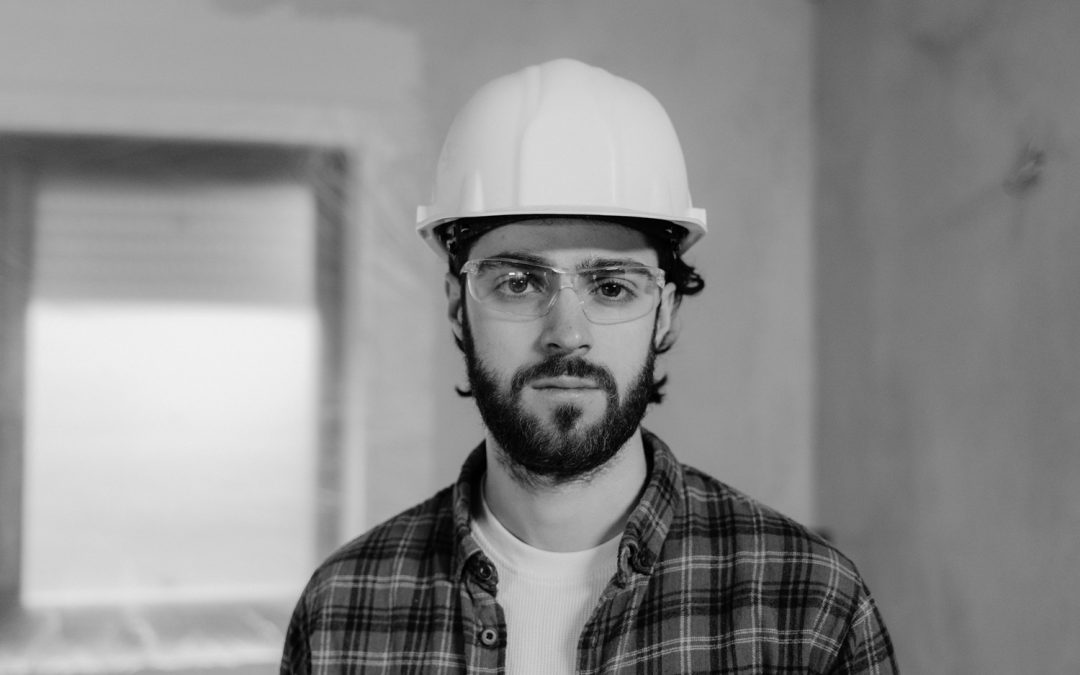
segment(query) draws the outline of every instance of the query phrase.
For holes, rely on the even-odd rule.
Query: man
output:
[[[702,279],[681,255],[705,233],[705,212],[691,205],[681,148],[664,110],[646,90],[604,71],[563,58],[496,80],[480,90],[456,117],[439,162],[433,203],[419,210],[419,231],[450,265],[445,284],[451,328],[466,361],[469,383],[486,427],[486,439],[469,457],[456,484],[344,546],[316,571],[296,608],[286,640],[281,672],[322,674],[363,672],[484,673],[893,673],[892,646],[870,594],[850,561],[809,531],[710,477],[680,464],[661,440],[639,427],[647,406],[662,397],[653,362],[675,339],[674,318],[683,297],[702,290]]]

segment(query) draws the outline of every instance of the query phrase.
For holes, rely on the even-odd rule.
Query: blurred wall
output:
[[[905,673],[1080,673],[1080,252],[1080,4],[1066,0],[995,1],[991,0],[828,0],[820,4],[817,45],[819,146],[818,263],[820,516],[871,580],[893,634]]]
[[[0,0],[0,131],[32,130],[252,138],[347,146],[358,166],[351,252],[349,374],[346,475],[355,496],[343,538],[397,511],[452,481],[465,454],[482,436],[472,402],[458,399],[452,388],[465,378],[443,314],[441,265],[411,231],[415,205],[425,200],[438,147],[453,114],[475,88],[495,76],[557,56],[575,56],[642,83],[666,104],[685,146],[695,203],[709,209],[711,235],[689,256],[708,280],[706,293],[683,304],[684,335],[660,366],[670,373],[669,399],[646,420],[686,460],[804,520],[815,520],[812,496],[813,393],[811,191],[812,4],[787,0],[741,0],[718,3],[634,0],[523,2],[412,0],[199,0],[41,0]]]

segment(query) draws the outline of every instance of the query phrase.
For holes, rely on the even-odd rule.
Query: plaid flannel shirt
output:
[[[852,563],[829,544],[801,526],[698,471],[680,464],[658,438],[643,432],[651,467],[647,486],[623,533],[617,570],[581,634],[577,651],[579,673],[790,673],[883,674],[896,672],[892,645],[875,604]],[[497,599],[498,573],[469,532],[474,493],[486,467],[482,444],[467,458],[457,483],[344,546],[317,569],[298,603],[288,629],[281,669],[282,674],[399,673],[503,673],[507,628]]]

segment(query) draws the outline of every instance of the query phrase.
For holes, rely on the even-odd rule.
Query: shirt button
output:
[[[498,632],[492,628],[485,628],[480,633],[480,640],[483,645],[487,647],[492,647],[497,644],[499,636]]]
[[[490,562],[483,560],[479,560],[475,567],[475,571],[477,579],[483,582],[491,580],[494,575],[494,569]]]
[[[651,551],[643,547],[638,553],[636,557],[636,566],[640,572],[647,573],[656,561],[655,557]]]

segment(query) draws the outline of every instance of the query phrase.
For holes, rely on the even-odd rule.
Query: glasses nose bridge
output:
[[[581,273],[574,271],[561,270],[552,268],[548,270],[558,278],[558,284],[549,284],[550,293],[544,313],[544,315],[548,314],[558,301],[563,290],[569,288],[574,293],[578,304],[584,307],[585,301],[580,292],[578,285],[578,281]]]
[[[553,294],[556,295],[566,288],[570,288],[580,297],[579,291],[577,283],[580,276],[579,272],[553,269],[552,272],[557,275],[559,282],[557,286],[553,286]]]

